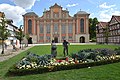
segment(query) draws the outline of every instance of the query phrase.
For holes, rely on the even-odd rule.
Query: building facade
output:
[[[99,22],[99,23],[96,29],[96,33],[97,37],[96,35],[97,39],[97,43],[107,43],[112,44],[110,43],[115,44],[120,44],[120,16],[116,16],[114,14],[109,22]]]
[[[69,14],[69,11],[67,9],[65,10],[62,9],[62,7],[55,3],[53,6],[49,7],[49,10],[47,10],[45,9],[42,16],[40,17],[36,14],[33,12],[29,12],[24,15],[23,14],[24,22],[24,32],[25,34],[29,34],[31,37],[32,35],[33,43],[48,43],[52,41],[53,40],[55,40],[56,44],[58,42],[63,42],[64,39],[68,40],[70,42],[75,42],[82,43],[89,42],[89,15],[88,13],[84,11],[81,11],[77,12],[72,18]]]
[[[5,27],[10,33],[10,35],[6,41],[5,39],[5,43],[8,45],[10,45],[12,40],[15,42],[17,39],[15,37],[15,30],[17,30],[17,28],[14,24],[13,26],[13,20],[9,19],[6,19],[5,17],[6,23],[5,22]],[[1,21],[3,14],[5,16],[4,12],[0,12],[0,23]],[[1,39],[0,42],[1,44]],[[2,24],[0,24],[0,25],[1,25]]]
[[[107,33],[106,33],[108,28],[108,22],[99,22],[96,28],[96,39],[97,43],[104,44],[102,43],[106,43],[107,38],[107,34],[106,36]]]

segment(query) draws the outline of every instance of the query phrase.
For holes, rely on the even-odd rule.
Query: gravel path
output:
[[[24,51],[25,51],[30,48],[34,46],[30,46],[28,47],[24,48],[26,49],[21,50],[21,49],[16,51],[12,51],[12,49],[8,48],[10,49],[6,49],[4,54],[0,54],[0,62],[2,62],[11,58],[14,56],[15,56]]]

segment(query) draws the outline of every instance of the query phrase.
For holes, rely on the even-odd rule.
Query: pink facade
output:
[[[53,39],[57,42],[63,42],[64,39],[68,40],[70,42],[78,42],[82,43],[89,42],[89,30],[88,26],[89,22],[88,19],[89,21],[89,14],[84,11],[81,11],[77,12],[72,18],[69,14],[69,11],[67,9],[65,10],[62,9],[62,7],[55,3],[53,6],[49,7],[49,10],[44,10],[43,14],[40,18],[38,15],[33,12],[29,12],[24,15],[23,14],[24,22],[24,30],[25,34],[28,34],[32,36],[34,41],[34,43],[48,43],[52,41]]]

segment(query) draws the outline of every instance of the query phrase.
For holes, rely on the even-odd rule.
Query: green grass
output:
[[[120,76],[119,78],[120,72],[120,62],[118,63],[111,64],[99,66],[93,67],[89,69],[90,68],[77,69],[61,71],[46,73],[42,74],[28,75],[24,76],[20,76],[8,77],[4,75],[7,73],[7,72],[9,68],[10,67],[17,62],[23,57],[25,56],[27,51],[30,51],[37,54],[41,55],[46,54],[50,54],[50,47],[52,46],[36,46],[32,48],[24,52],[23,52],[16,56],[6,61],[2,62],[0,62],[0,80],[120,80]],[[98,48],[109,48],[113,49],[119,47],[115,45],[70,45],[69,48],[69,53],[76,52],[81,49],[88,49],[93,48],[91,49]],[[59,56],[63,56],[62,50],[63,52],[63,47],[61,46],[57,46],[58,57]]]

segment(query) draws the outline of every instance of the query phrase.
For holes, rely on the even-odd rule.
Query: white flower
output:
[[[90,68],[92,67],[87,67]]]

